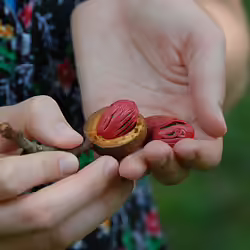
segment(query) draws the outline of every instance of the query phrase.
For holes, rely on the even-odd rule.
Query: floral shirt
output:
[[[76,77],[70,30],[70,15],[73,9],[81,0],[0,0],[0,106],[16,104],[32,96],[44,94],[50,96],[56,100],[66,118],[75,130],[81,133],[84,122],[84,118],[82,113],[80,89]],[[78,250],[91,249],[96,250],[100,249],[105,250],[162,250],[166,249],[165,242],[161,229],[157,211],[152,199],[151,191],[146,177],[138,182],[137,186],[130,197],[121,209],[108,220],[101,224],[98,228],[83,239],[68,248]]]

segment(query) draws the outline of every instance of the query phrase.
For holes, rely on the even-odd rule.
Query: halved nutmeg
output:
[[[110,155],[119,160],[136,151],[144,145],[147,134],[147,126],[143,116],[139,112],[135,103],[131,101],[125,100],[121,100],[114,103],[110,106],[102,109],[92,114],[88,119],[85,125],[84,131],[86,136],[89,140],[94,145],[94,149],[98,154],[103,155]]]

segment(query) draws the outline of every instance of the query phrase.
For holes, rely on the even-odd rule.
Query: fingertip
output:
[[[72,148],[77,146],[83,143],[83,139],[82,135],[81,135],[65,122],[64,121],[57,123],[53,128],[53,129],[47,131],[47,140],[51,140],[51,143],[55,144],[53,145],[62,148]]]
[[[60,148],[72,148],[79,145],[83,142],[83,137],[71,127],[69,123],[67,122],[55,100],[48,96],[37,96],[32,98],[31,98],[19,106],[19,110],[20,108],[22,113],[22,110],[26,110],[25,115],[23,119],[23,128],[19,128],[24,131],[25,135],[30,138],[35,139],[44,144]]]
[[[112,178],[113,177],[118,176],[119,172],[119,164],[117,160],[111,156],[105,155],[100,157],[99,157],[93,164],[98,167],[100,166],[103,170],[104,177],[108,178]]]
[[[162,141],[158,140],[154,140],[150,142],[143,148],[143,150],[144,156],[146,160],[146,161],[150,163],[150,165],[155,165],[153,164],[161,165],[161,163],[166,161],[166,159],[172,152],[172,148],[166,143]]]
[[[117,168],[119,165],[118,161],[113,157],[108,155],[105,155],[98,158],[98,159],[103,161],[105,165],[111,168]]]
[[[198,121],[202,129],[209,135],[215,138],[224,136],[227,132],[227,127],[225,119],[222,110],[218,107],[212,108],[212,105],[198,105],[197,108],[197,113]]]
[[[119,168],[119,172],[120,176],[130,180],[137,180],[143,177],[147,172],[147,167],[142,151],[139,151],[126,157],[122,160]]]
[[[175,145],[174,150],[176,156],[179,160],[182,165],[189,168],[195,168],[201,170],[207,170],[212,169],[218,166],[221,160],[222,154],[222,150],[223,146],[221,137],[217,139],[209,140],[194,140],[186,139],[181,141]]]
[[[189,139],[184,139],[175,144],[175,145],[173,149],[176,155],[182,159],[184,159],[188,161],[191,161],[195,159],[195,153],[197,149],[197,140]]]
[[[77,172],[79,168],[79,162],[76,156],[72,154],[64,152],[59,152],[63,155],[59,158],[59,166],[61,174],[62,177],[66,177]]]
[[[203,29],[204,36],[196,36],[192,44],[191,48],[194,52],[188,61],[189,69],[189,76],[190,88],[194,111],[201,128],[209,135],[216,138],[225,135],[227,128],[222,109],[226,93],[226,75],[225,52],[223,34],[216,28],[211,26],[210,35],[208,35]]]

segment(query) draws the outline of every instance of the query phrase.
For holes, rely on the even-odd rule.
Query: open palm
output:
[[[187,174],[190,166],[204,169],[219,164],[222,152],[222,137],[227,130],[221,109],[224,98],[225,61],[224,52],[224,39],[223,34],[202,9],[191,0],[179,0],[175,1],[159,0],[135,1],[108,0],[85,3],[74,12],[72,22],[74,45],[79,76],[82,88],[83,104],[85,116],[120,99],[129,99],[135,101],[144,116],[159,115],[173,116],[188,121],[196,130],[195,140],[186,139],[176,144],[173,149],[163,142],[155,141],[148,144],[141,150],[123,160],[120,167],[120,175],[132,179],[138,179],[150,169],[159,180],[166,184],[174,184],[180,182]]]

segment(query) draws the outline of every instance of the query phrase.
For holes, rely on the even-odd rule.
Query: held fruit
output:
[[[110,106],[102,109],[92,114],[88,119],[85,126],[85,134],[90,141],[94,145],[94,149],[98,154],[103,155],[110,155],[119,160],[132,153],[136,151],[144,145],[147,134],[147,128],[145,120],[139,112],[137,107],[135,103],[130,101],[125,100],[121,100],[114,103]]]
[[[194,131],[193,127],[186,122],[178,119],[165,116],[153,116],[146,118],[146,121],[148,129],[148,135],[150,138],[150,140],[159,140],[163,141],[167,143],[172,147],[178,142],[183,139],[186,138],[194,138]]]
[[[194,138],[194,129],[185,121],[170,117],[164,116],[153,116],[145,118],[140,114],[135,102],[127,100],[119,100],[111,105],[95,112],[90,116],[85,125],[84,131],[87,138],[93,145],[96,152],[100,155],[110,155],[119,160],[136,151],[145,145],[146,142],[153,140],[160,140],[166,142],[172,147],[181,140],[185,138]]]
[[[135,103],[135,102],[130,101],[126,100],[121,100],[114,103],[104,111],[98,123],[97,130],[97,134],[102,137],[106,139],[112,139],[117,138],[126,134],[132,130],[136,125],[138,119],[139,113],[139,111]]]

